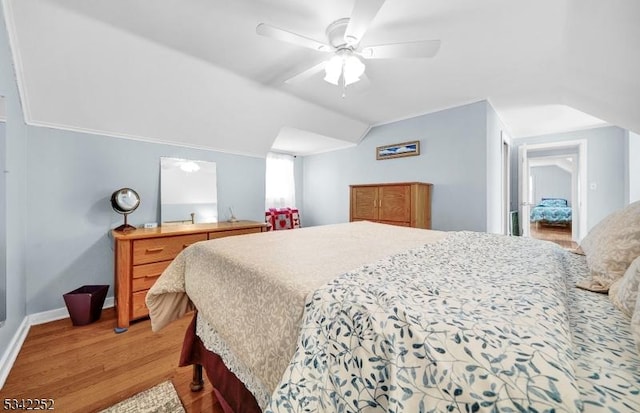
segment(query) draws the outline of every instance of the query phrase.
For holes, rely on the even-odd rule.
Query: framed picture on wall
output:
[[[382,146],[376,148],[376,159],[380,160],[404,157],[411,156],[415,156],[420,154],[420,141],[412,141],[395,144]]]

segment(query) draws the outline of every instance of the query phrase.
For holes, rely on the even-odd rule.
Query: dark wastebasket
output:
[[[76,326],[86,325],[91,323],[100,319],[103,305],[108,291],[109,285],[86,285],[63,295],[66,306],[69,312],[72,324]]]

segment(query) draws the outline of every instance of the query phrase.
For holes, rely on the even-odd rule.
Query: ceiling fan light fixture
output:
[[[365,66],[363,62],[357,57],[353,55],[349,55],[346,59],[343,69],[343,74],[344,78],[345,86],[359,81],[361,77],[365,70]]]
[[[324,80],[332,84],[337,85],[340,79],[342,73],[344,61],[341,55],[334,55],[331,59],[326,62],[325,67],[325,75]]]
[[[365,70],[365,65],[358,57],[351,53],[341,53],[333,56],[325,65],[325,75],[324,80],[335,85],[339,85],[341,78],[344,82],[344,86],[346,86],[359,81]]]

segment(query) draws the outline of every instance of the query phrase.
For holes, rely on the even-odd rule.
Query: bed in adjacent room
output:
[[[556,198],[542,198],[541,202],[530,210],[530,222],[551,225],[569,225],[572,221],[572,207],[568,206],[568,202],[566,199]]]
[[[194,244],[177,257],[146,297],[155,331],[194,307],[198,310],[185,341],[182,364],[203,364],[225,411],[477,411],[483,409],[511,411],[597,411],[605,407],[619,411],[640,410],[640,360],[629,318],[604,295],[574,288],[592,272],[586,257],[570,253],[551,243],[529,239],[471,232],[440,232],[364,222],[351,223],[226,238]],[[590,253],[601,248],[597,242],[590,242]]]

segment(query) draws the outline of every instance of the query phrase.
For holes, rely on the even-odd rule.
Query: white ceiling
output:
[[[8,25],[13,38],[27,116],[32,123],[251,154],[261,156],[272,147],[302,155],[358,143],[371,126],[485,99],[489,100],[514,138],[598,126],[606,122],[640,133],[640,2],[636,0],[386,0],[363,39],[363,45],[427,39],[441,39],[441,49],[434,59],[414,60],[366,61],[369,84],[355,84],[342,99],[340,89],[323,81],[321,74],[297,85],[284,84],[283,80],[326,59],[328,55],[256,35],[256,24],[264,22],[325,42],[324,30],[331,21],[351,15],[352,0],[305,1],[287,0],[6,0]]]

